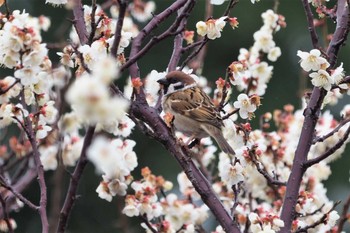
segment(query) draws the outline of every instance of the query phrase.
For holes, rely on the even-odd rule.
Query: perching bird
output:
[[[222,119],[219,112],[214,105],[209,97],[197,84],[191,76],[181,71],[171,71],[163,79],[157,80],[163,87],[163,93],[162,106],[165,113],[170,112],[174,117],[174,122],[173,122],[175,129],[194,139],[199,139],[210,136],[214,138],[223,152],[230,154],[235,154],[233,149],[228,143],[223,136],[221,129],[223,125]]]

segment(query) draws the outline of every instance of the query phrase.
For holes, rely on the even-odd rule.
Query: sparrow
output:
[[[165,77],[157,81],[161,86],[163,91],[162,104],[164,112],[171,113],[174,117],[173,124],[175,129],[194,139],[199,139],[210,136],[215,139],[221,150],[226,153],[234,155],[234,151],[225,139],[220,128],[224,125],[219,112],[209,97],[197,84],[191,76],[181,71],[173,71],[168,73]]]

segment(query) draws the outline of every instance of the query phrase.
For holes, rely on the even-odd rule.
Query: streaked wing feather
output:
[[[169,96],[170,100],[170,107],[173,111],[197,121],[214,125],[219,128],[223,125],[221,118],[215,107],[212,103],[210,99],[206,94],[201,91],[199,92],[198,86],[184,90],[183,92],[177,92]]]

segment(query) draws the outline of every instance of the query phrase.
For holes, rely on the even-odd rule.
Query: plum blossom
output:
[[[310,70],[314,71],[318,71],[320,69],[324,69],[324,70],[329,67],[329,64],[325,58],[321,57],[321,52],[317,49],[312,49],[310,52],[310,53],[298,50],[297,55],[298,56],[301,58],[300,62],[301,67],[307,72],[311,71]]]
[[[328,72],[324,70],[319,70],[316,72],[314,72],[308,75],[313,79],[311,81],[313,85],[320,88],[324,88],[325,90],[330,91],[333,83],[334,85],[334,80],[332,76],[330,76]]]
[[[252,113],[257,109],[257,106],[251,102],[250,98],[245,94],[241,94],[237,97],[237,101],[234,102],[234,107],[238,109],[239,109],[239,114],[241,117],[241,118],[245,119],[249,118]]]
[[[275,47],[271,49],[270,49],[268,53],[267,57],[270,61],[275,62],[281,55],[281,49],[279,47]]]
[[[77,79],[72,85],[68,91],[66,95],[67,101],[71,104],[73,109],[79,118],[84,120],[84,122],[88,124],[105,123],[116,120],[116,119],[120,119],[124,116],[129,104],[128,105],[128,101],[118,97],[111,97],[109,93],[108,87],[102,82],[96,78],[93,78],[88,76],[84,76]]]
[[[46,3],[47,4],[48,3],[54,5],[54,6],[59,5],[66,4],[67,2],[67,0],[46,0],[45,4]]]
[[[197,30],[197,33],[202,36],[206,36],[210,39],[213,40],[221,37],[221,32],[226,24],[226,22],[227,16],[216,19],[210,19],[205,22],[201,21],[197,22],[196,26]]]
[[[43,146],[39,147],[39,151],[41,155],[41,157],[40,158],[45,171],[50,170],[54,170],[57,168],[58,164],[57,160],[58,146],[56,145],[52,145],[47,147]]]

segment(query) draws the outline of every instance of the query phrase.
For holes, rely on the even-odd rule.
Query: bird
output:
[[[234,155],[235,153],[224,137],[221,129],[224,125],[220,113],[211,100],[211,99],[197,84],[191,76],[181,71],[177,70],[168,73],[165,77],[156,81],[160,84],[163,91],[162,101],[162,107],[165,113],[171,113],[174,117],[173,124],[175,129],[194,139],[199,139],[210,136],[215,139],[215,140],[222,151],[228,154]]]

